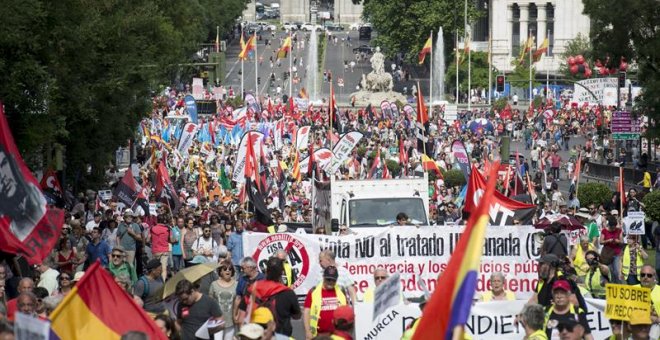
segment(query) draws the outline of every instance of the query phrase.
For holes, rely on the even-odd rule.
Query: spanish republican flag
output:
[[[140,331],[145,333],[152,339],[167,339],[154,322],[114,280],[110,274],[103,269],[98,261],[88,269],[83,277],[65,297],[51,315],[51,328],[59,339],[75,340],[80,339],[119,339],[125,333],[129,331]]]
[[[491,169],[485,193],[481,198],[479,204],[470,218],[444,272],[439,275],[437,287],[442,289],[436,289],[430,298],[414,331],[413,340],[430,339],[448,339],[457,338],[462,339],[463,328],[469,316],[476,287],[481,257],[483,250],[486,230],[489,220],[489,212],[492,198],[494,194],[499,165],[495,164]]]
[[[282,45],[277,54],[277,59],[281,59],[286,58],[288,54],[291,50],[292,45],[291,40],[291,36],[289,35],[284,41]]]
[[[239,59],[244,60],[248,58],[248,56],[249,52],[255,49],[256,45],[255,37],[253,34],[248,40],[239,55]]]
[[[435,161],[425,154],[421,155],[422,162],[422,166],[423,170],[428,171],[435,171],[437,176],[437,178],[443,178],[443,176],[440,170],[440,169]]]
[[[543,54],[547,52],[549,47],[549,41],[547,37],[546,37],[539,48],[533,53],[533,62],[538,62]]]
[[[425,56],[430,53],[431,53],[432,49],[432,36],[430,36],[425,43],[422,49],[419,54],[419,64],[423,64],[425,60]]]

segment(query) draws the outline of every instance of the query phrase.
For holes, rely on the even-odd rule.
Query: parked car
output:
[[[257,22],[256,24],[260,26],[262,31],[273,31],[277,30],[277,29],[276,25],[270,24],[266,22]]]
[[[344,29],[344,27],[340,25],[333,22],[326,22],[324,25],[325,29],[329,31],[343,31]]]
[[[292,31],[294,31],[298,29],[298,26],[294,23],[289,22],[285,22],[283,25],[283,29],[286,31],[294,30]]]
[[[304,23],[300,28],[301,30],[306,31],[312,31],[315,29],[319,31],[323,29],[320,25],[314,25],[310,23]]]
[[[359,46],[358,47],[353,49],[353,53],[355,54],[360,53],[364,53],[371,54],[373,53],[373,49],[371,46],[365,45],[364,44]]]

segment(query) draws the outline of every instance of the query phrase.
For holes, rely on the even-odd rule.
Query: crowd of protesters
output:
[[[614,338],[623,340],[628,333],[634,338],[660,324],[660,289],[657,285],[658,268],[649,265],[649,248],[660,252],[660,228],[651,225],[646,235],[626,235],[621,220],[628,212],[645,210],[639,196],[660,185],[645,176],[642,193],[630,188],[622,205],[619,192],[597,204],[581,205],[572,186],[568,193],[559,191],[559,182],[571,182],[574,167],[599,162],[645,169],[650,161],[645,153],[633,153],[631,165],[626,154],[616,158],[612,153],[613,142],[604,137],[611,111],[584,107],[566,107],[546,116],[546,108],[523,112],[509,107],[491,111],[462,111],[452,124],[442,119],[443,107],[432,107],[424,133],[429,139],[420,149],[415,115],[400,108],[400,113],[383,114],[375,108],[337,110],[337,119],[333,123],[325,108],[291,109],[290,104],[267,100],[260,104],[266,114],[247,109],[241,121],[218,97],[218,113],[201,123],[216,127],[211,138],[196,138],[184,157],[175,150],[182,126],[167,126],[167,116],[184,117],[183,94],[169,88],[154,100],[154,115],[141,123],[136,177],[142,188],[155,188],[157,163],[165,162],[181,205],[178,209],[150,194],[155,212],[123,204],[115,199],[103,199],[94,191],[81,192],[67,208],[63,231],[52,254],[38,266],[28,268],[14,257],[0,264],[0,316],[13,323],[17,311],[46,318],[92,264],[98,260],[113,276],[118,284],[150,315],[171,339],[195,339],[195,332],[210,316],[224,320],[224,339],[281,339],[293,336],[292,320],[302,319],[306,339],[352,338],[355,316],[351,307],[355,302],[373,300],[373,288],[386,279],[390,273],[375,270],[370,293],[357,296],[351,275],[335,263],[335,254],[328,250],[321,252],[322,280],[309,292],[300,306],[287,273],[287,253],[277,253],[263,269],[244,251],[242,234],[246,231],[283,232],[282,224],[312,222],[311,184],[305,173],[300,181],[294,177],[296,159],[304,159],[309,151],[332,147],[339,136],[350,131],[361,131],[365,137],[332,177],[340,179],[382,178],[385,171],[371,172],[375,151],[400,165],[391,177],[403,178],[426,169],[422,160],[422,149],[442,172],[459,168],[450,148],[453,140],[462,139],[473,164],[480,168],[500,158],[500,144],[504,136],[523,143],[530,156],[515,162],[521,176],[529,172],[538,208],[533,221],[565,215],[579,220],[584,228],[578,243],[572,246],[558,221],[546,228],[539,261],[539,284],[530,304],[521,313],[519,321],[530,339],[543,339],[567,332],[580,335],[572,338],[590,338],[583,297],[604,298],[607,282],[650,287],[653,310],[651,315],[635,315],[627,324],[611,320]],[[225,135],[239,123],[242,129],[257,128],[264,132],[264,198],[273,226],[261,224],[241,194],[241,187],[230,181],[236,161],[238,144]],[[463,223],[461,185],[449,186],[440,175],[432,175],[429,184],[432,224]],[[179,271],[203,263],[219,263],[217,269],[195,282],[179,280],[174,294],[181,303],[178,310],[168,310],[161,293],[165,283]],[[516,299],[505,287],[506,276],[494,273],[489,290],[480,298],[484,301]],[[312,126],[308,145],[299,149],[291,144],[300,126]],[[108,187],[116,186],[122,177],[116,168],[107,172]],[[283,121],[282,146],[275,147],[275,122]],[[501,180],[497,187],[503,193],[513,192],[514,179],[509,184]],[[585,138],[585,144],[570,142],[573,137]],[[10,329],[4,322],[0,324],[0,335]],[[340,226],[339,236],[350,233],[346,226]],[[315,232],[326,233],[325,227],[311,226]],[[405,225],[406,214],[395,216]],[[227,125],[222,137],[217,127]],[[567,160],[559,154],[569,152]]]

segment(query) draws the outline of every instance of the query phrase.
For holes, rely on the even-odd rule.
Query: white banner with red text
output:
[[[400,273],[404,296],[421,296],[424,284],[430,292],[436,288],[438,276],[445,268],[456,246],[464,226],[434,226],[416,227],[410,226],[377,228],[361,231],[359,235],[334,236],[311,234],[271,234],[244,232],[243,237],[244,254],[255,258],[263,271],[267,259],[281,249],[287,250],[293,271],[293,288],[299,296],[305,294],[320,282],[322,270],[317,257],[322,249],[332,249],[336,255],[337,265],[346,269],[355,283],[359,297],[373,282],[373,271],[378,268],[384,268],[391,274]],[[530,226],[489,226],[484,247],[477,287],[478,292],[490,289],[489,279],[492,272],[502,272],[507,278],[506,288],[514,292],[519,299],[530,297],[538,279],[537,274],[539,251],[541,239],[538,235],[540,231]]]

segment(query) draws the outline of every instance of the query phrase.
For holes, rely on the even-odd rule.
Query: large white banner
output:
[[[297,130],[296,135],[296,146],[298,150],[302,150],[307,148],[309,143],[310,131],[311,127],[309,126],[302,126]]]
[[[198,126],[193,123],[187,123],[184,127],[177,148],[181,155],[187,158],[189,148],[190,148],[198,131]]]
[[[334,174],[339,168],[348,158],[355,147],[363,137],[362,133],[355,131],[349,132],[342,136],[333,149],[334,156],[330,161],[328,168],[330,174]]]
[[[515,323],[515,316],[521,312],[527,300],[478,302],[473,305],[470,316],[467,321],[466,330],[476,340],[483,339],[514,340],[522,339],[525,335],[524,330],[521,325]],[[400,304],[389,309],[372,320],[373,308],[373,303],[358,303],[355,307],[356,323],[355,340],[384,339],[400,339],[407,326],[422,314],[417,304]],[[588,306],[587,319],[594,339],[605,339],[612,334],[609,324],[604,312],[605,300],[585,299]]]
[[[314,151],[314,158],[320,169],[324,169],[325,170],[330,163],[333,156],[332,151],[327,148],[321,148]],[[300,174],[306,174],[308,171],[310,161],[310,157],[308,156],[300,161]]]
[[[245,164],[247,152],[247,144],[250,139],[254,143],[252,143],[255,156],[259,161],[261,158],[261,144],[263,143],[264,137],[262,133],[254,131],[247,131],[243,136],[239,145],[236,157],[233,176],[232,175],[232,180],[238,183],[245,183]]]
[[[373,273],[376,268],[383,268],[392,274],[397,273],[401,274],[401,284],[405,296],[419,296],[423,294],[423,284],[432,292],[436,288],[438,276],[445,268],[456,246],[464,226],[435,226],[411,227],[393,227],[373,228],[358,235],[335,236],[308,234],[287,234],[243,233],[244,254],[255,258],[263,269],[268,258],[282,248],[289,252],[289,261],[293,269],[293,287],[298,295],[306,294],[308,290],[316,286],[322,277],[318,258],[320,250],[328,248],[334,251],[338,266],[344,267],[356,284],[359,297],[373,282]],[[540,239],[534,235],[540,232],[531,226],[489,226],[483,252],[477,286],[477,290],[481,292],[489,289],[489,279],[492,272],[502,272],[507,277],[507,288],[515,293],[518,298],[527,298],[531,296],[538,279],[537,275]]]
[[[598,104],[602,102],[604,97],[604,90],[607,88],[616,88],[618,85],[618,79],[614,76],[609,78],[599,78],[587,79],[579,81],[577,83],[574,87],[573,97],[572,101],[581,104],[585,103]],[[587,89],[591,91],[594,95],[591,94]]]

